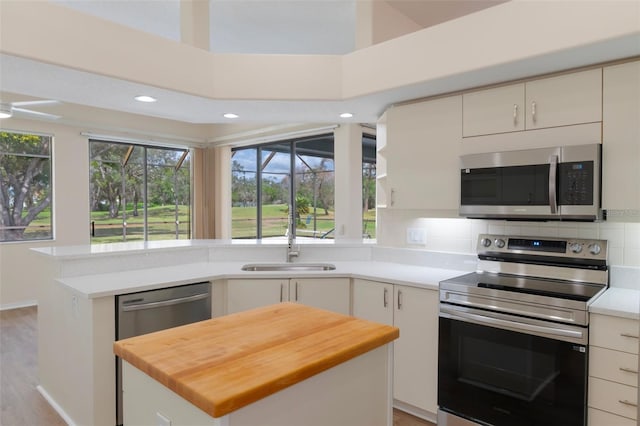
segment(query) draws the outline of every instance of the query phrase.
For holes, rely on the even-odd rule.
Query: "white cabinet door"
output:
[[[435,415],[437,408],[437,358],[438,336],[438,292],[434,290],[356,279],[353,283],[353,316],[386,324],[392,324],[400,329],[400,338],[394,341],[394,400]]]
[[[348,315],[350,314],[350,283],[348,278],[322,278],[318,279],[235,279],[227,280],[227,310],[228,314],[287,301],[292,301]]]
[[[387,131],[384,152],[379,154],[385,156],[387,173],[384,185],[386,207],[408,209],[447,210],[457,217],[459,184],[459,162],[460,144],[462,137],[462,96],[452,96],[447,98],[396,107],[387,111],[386,127]]]
[[[602,68],[590,70],[500,87],[463,94],[463,137],[470,137],[503,133],[601,122],[603,118],[602,98]]]
[[[348,278],[327,278],[311,279],[307,278],[305,279],[291,279],[289,286],[289,300],[299,303],[348,315],[350,314],[350,282]]]
[[[525,127],[524,122],[525,110],[524,106],[525,98],[525,85],[522,83],[463,94],[463,136],[466,137],[518,131],[522,131]]]
[[[400,329],[400,338],[394,342],[394,398],[400,401],[435,414],[437,409],[438,306],[438,292],[434,290],[395,285],[395,300],[394,325]]]
[[[393,325],[394,285],[377,282],[358,279],[354,279],[353,284],[353,316],[364,319],[388,325]]]
[[[234,279],[227,282],[227,314],[243,311],[259,307],[282,302],[288,300],[288,289],[289,283],[287,279]]]
[[[610,210],[640,211],[640,61],[603,68],[603,208]]]
[[[602,122],[602,68],[590,70],[527,82],[525,86],[526,96],[526,120],[525,129],[534,129],[598,122]]]

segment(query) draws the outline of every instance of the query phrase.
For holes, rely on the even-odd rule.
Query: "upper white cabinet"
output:
[[[591,70],[531,81],[525,84],[526,100],[525,106],[526,110],[526,129],[535,129],[596,122],[602,121],[602,70],[599,68]]]
[[[602,122],[602,68],[590,70],[479,91],[463,94],[463,136],[467,137],[580,124]]]
[[[235,279],[227,281],[227,314],[233,313],[286,301],[290,301],[329,310],[347,315],[350,315],[350,282],[348,278],[331,278],[315,279],[308,278],[304,279]]]
[[[640,210],[640,61],[637,61],[604,68],[603,73],[603,208],[610,210],[617,210],[636,211]]]
[[[459,167],[458,160],[462,131],[462,96],[453,96],[434,100],[391,108],[386,114],[386,130],[384,150],[378,153],[386,161],[386,176],[378,181],[378,189],[379,207],[404,209],[453,210],[457,216],[458,202]],[[384,203],[379,202],[384,198]]]
[[[465,137],[472,136],[525,130],[525,110],[524,106],[525,92],[524,84],[515,84],[496,88],[463,94],[463,133]]]

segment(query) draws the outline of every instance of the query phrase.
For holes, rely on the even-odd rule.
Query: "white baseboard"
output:
[[[63,409],[48,393],[42,386],[38,385],[37,389],[39,392],[51,406],[62,418],[69,426],[76,426],[76,425],[71,418]]]
[[[27,300],[25,301],[0,305],[0,311],[15,309],[27,307],[37,306],[37,300]]]

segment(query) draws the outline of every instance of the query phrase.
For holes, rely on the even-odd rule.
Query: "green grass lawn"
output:
[[[148,207],[149,240],[175,239],[175,206],[171,205]],[[103,243],[122,242],[122,216],[110,219],[107,212],[91,212],[91,221],[94,222],[96,236],[91,239],[92,243]],[[324,209],[317,209],[314,234],[314,220],[312,211],[299,219],[297,226],[297,235],[303,237],[319,237],[333,229],[335,225],[334,211],[330,211],[325,215]],[[287,205],[283,204],[263,205],[262,215],[263,225],[263,237],[285,236],[287,226]],[[232,207],[232,226],[233,238],[256,238],[256,207]],[[139,216],[133,216],[133,211],[130,207],[126,212],[127,220],[127,241],[136,241],[144,239],[143,219],[143,208],[138,209]],[[45,210],[30,225],[27,232],[36,233],[50,232],[50,224],[51,210]],[[179,239],[189,239],[190,225],[189,207],[181,205],[178,209],[179,213]],[[365,213],[363,220],[363,235],[375,239],[375,208]],[[334,233],[330,232],[325,238],[334,238]],[[86,231],[91,232],[89,223]]]
[[[157,240],[176,239],[175,205],[148,207],[148,240]],[[91,219],[95,227],[95,236],[91,240],[94,244],[118,242],[123,242],[122,221],[122,213],[116,218],[110,219],[107,212],[91,212]],[[137,241],[144,240],[144,210],[139,207],[137,216],[133,216],[133,209],[129,208],[126,212],[127,232],[126,241]],[[190,221],[189,206],[178,205],[179,239],[190,239]]]
[[[314,229],[314,223],[313,210],[299,219],[297,226],[297,236],[311,237],[315,235],[319,238],[324,234],[335,228],[335,219],[334,212],[330,211],[325,215],[324,209],[317,209],[315,221],[315,233]],[[277,205],[264,205],[262,213],[263,227],[263,237],[284,236],[287,228],[287,206],[283,204]],[[232,207],[232,230],[233,238],[256,238],[256,207]],[[365,213],[363,223],[363,235],[367,235],[371,238],[375,238],[375,208]],[[334,233],[329,233],[325,238],[334,238]]]

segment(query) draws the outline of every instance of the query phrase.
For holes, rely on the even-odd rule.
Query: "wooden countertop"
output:
[[[122,358],[213,417],[220,417],[392,341],[399,337],[400,329],[294,303],[282,303],[118,341],[114,343],[114,353]]]

